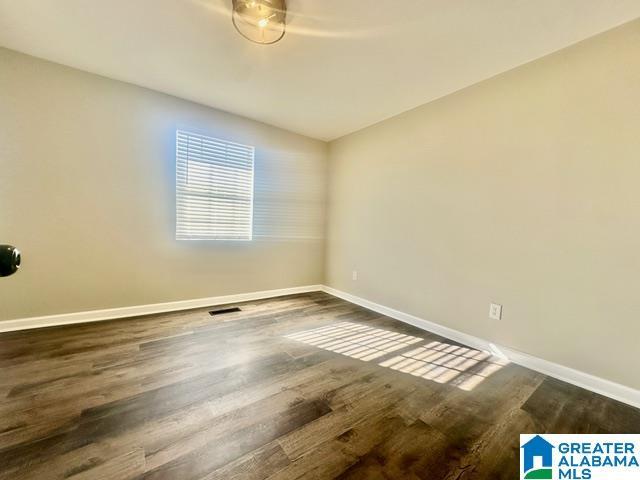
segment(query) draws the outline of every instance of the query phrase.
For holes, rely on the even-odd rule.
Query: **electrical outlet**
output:
[[[358,273],[355,269],[353,272],[352,270],[352,279],[353,281],[357,281],[358,279]]]
[[[500,320],[502,316],[502,305],[493,303],[490,304],[489,314],[489,318],[496,320]]]

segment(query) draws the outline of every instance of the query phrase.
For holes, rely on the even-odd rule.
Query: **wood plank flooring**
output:
[[[640,410],[538,374],[319,292],[239,304],[240,312],[211,317],[205,309],[115,321],[4,334],[0,338],[0,479],[110,479],[186,480],[241,479],[411,479],[450,480],[518,478],[519,433],[640,433]]]

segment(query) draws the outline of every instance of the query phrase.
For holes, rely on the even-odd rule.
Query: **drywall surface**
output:
[[[640,71],[640,20],[629,24],[336,141],[330,144],[327,282],[329,286],[535,356],[639,389],[640,376],[637,367],[640,332]],[[490,301],[504,305],[502,320],[488,319]],[[352,280],[352,270],[358,270],[358,280]]]
[[[14,244],[23,251],[23,266],[15,276],[0,279],[0,320],[209,297],[322,283],[324,272],[324,239],[327,151],[325,143],[156,92],[0,49],[0,243]],[[175,241],[175,129],[182,129],[255,146],[254,240],[250,242]]]

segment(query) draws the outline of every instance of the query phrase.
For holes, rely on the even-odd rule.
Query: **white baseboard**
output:
[[[492,353],[517,364],[566,382],[589,390],[636,407],[640,409],[640,391],[611,381],[607,380],[515,350],[492,343],[488,341],[398,310],[381,305],[345,292],[321,285],[310,285],[297,287],[162,303],[100,310],[0,321],[0,333],[46,327],[85,323],[199,308],[316,291],[323,291],[337,297],[430,332],[474,348]]]
[[[589,374],[515,350],[497,345],[488,341],[432,322],[367,300],[348,293],[324,286],[323,291],[332,295],[403,322],[474,348],[488,352],[530,369],[633,406],[640,409],[640,391],[593,375]]]
[[[4,321],[0,321],[0,333],[46,327],[85,323],[176,311],[263,299],[322,290],[322,285],[311,285],[296,287],[246,293],[187,300],[163,303],[108,309],[17,319]]]

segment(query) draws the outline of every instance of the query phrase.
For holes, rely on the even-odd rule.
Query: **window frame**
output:
[[[176,173],[175,188],[176,213],[175,224],[175,237],[177,241],[205,241],[228,242],[251,242],[254,238],[254,227],[253,223],[254,215],[255,187],[255,146],[243,144],[182,129],[176,129],[175,162]],[[182,216],[187,214],[180,212],[180,200],[189,197],[188,186],[188,177],[181,182],[181,176],[180,171],[181,165],[188,170],[189,166],[189,153],[187,152],[186,157],[180,158],[181,156],[179,149],[184,140],[180,141],[181,136],[187,138],[187,143],[191,138],[207,141],[211,143],[248,150],[250,154],[248,157],[250,165],[250,181],[248,191],[249,195],[248,228],[248,235],[245,237],[235,238],[232,236],[221,235],[217,236],[208,236],[200,234],[191,235],[180,233],[179,228],[189,221]],[[216,223],[213,222],[206,224],[214,230]],[[243,221],[242,225],[247,224]]]

